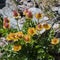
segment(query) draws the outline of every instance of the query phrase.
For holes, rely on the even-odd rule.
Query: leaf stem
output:
[[[17,30],[20,31],[20,26],[19,28],[18,20],[16,21],[17,23]]]

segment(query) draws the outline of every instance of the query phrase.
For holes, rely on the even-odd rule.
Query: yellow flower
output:
[[[43,28],[42,24],[38,24],[36,27],[37,30],[42,30]]]
[[[13,10],[13,15],[16,19],[19,18],[20,14],[15,10]]]
[[[12,40],[13,41],[17,41],[18,39],[18,38],[15,33],[11,33],[7,36],[6,40],[11,41]]]
[[[28,34],[34,36],[32,35],[36,34],[36,32],[35,28],[29,28],[28,30]]]
[[[30,37],[29,35],[25,35],[24,37],[24,41],[27,43],[30,43],[31,42]]]
[[[43,24],[43,27],[47,30],[49,30],[51,27],[51,25],[49,24]]]
[[[23,33],[21,32],[17,32],[16,35],[18,38],[22,38],[23,37]]]
[[[18,12],[18,16],[14,16],[15,19],[18,19],[20,15]]]
[[[28,9],[26,9],[23,11],[23,15],[27,16],[26,15],[26,14],[28,11]]]
[[[51,44],[55,45],[59,43],[59,39],[58,38],[54,38],[51,40]]]
[[[22,46],[20,45],[14,45],[13,47],[13,51],[17,52],[18,51],[22,49]]]
[[[33,15],[31,11],[28,11],[26,14],[26,18],[28,19],[32,19],[33,17]]]
[[[3,23],[9,23],[10,22],[8,18],[6,16],[3,20]]]
[[[8,28],[9,30],[10,26],[10,22],[8,18],[6,16],[3,21],[3,28],[6,29]]]
[[[40,13],[36,13],[35,17],[39,20],[41,17],[42,19],[42,14]]]
[[[6,40],[9,40],[7,41],[13,40],[13,37],[11,37],[15,34],[11,33],[7,36]]]
[[[10,27],[10,23],[3,23],[3,28],[5,29],[9,29]]]

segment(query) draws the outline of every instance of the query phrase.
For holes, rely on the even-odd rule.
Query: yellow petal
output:
[[[14,45],[13,47],[13,51],[16,51],[14,52],[21,50],[22,46],[20,45]]]
[[[30,43],[31,42],[30,37],[29,35],[25,35],[24,37],[24,41],[27,43]]]
[[[59,39],[58,38],[54,38],[51,40],[51,44],[55,45],[59,43]]]
[[[42,30],[43,28],[44,27],[40,24],[39,23],[36,27],[37,30]]]
[[[51,25],[49,24],[43,24],[43,27],[47,30],[49,30],[51,27]]]
[[[36,33],[36,29],[34,28],[29,28],[28,30],[28,34],[31,35],[37,34]]]

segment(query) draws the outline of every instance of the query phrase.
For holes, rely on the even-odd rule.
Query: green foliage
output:
[[[19,6],[20,2],[18,2],[15,0],[14,1],[17,6],[18,4]]]
[[[22,30],[24,34],[27,34],[27,31],[29,27],[35,27],[36,26],[36,22],[31,21],[33,20],[27,20],[27,18],[23,25]]]
[[[0,17],[0,28],[4,27],[3,26],[3,19],[1,15]]]
[[[2,50],[0,51],[4,53],[0,59],[1,60],[54,60],[54,57],[48,53],[50,52],[48,51],[55,51],[53,50],[58,51],[57,49],[60,47],[60,44],[55,46],[51,46],[53,45],[50,43],[52,38],[54,38],[55,33],[53,29],[51,28],[50,30],[46,30],[43,34],[36,34],[30,37],[32,38],[29,39],[33,40],[29,43],[25,43],[23,38],[22,38],[15,42],[10,42],[12,41],[8,42],[8,44],[0,48]],[[33,27],[36,28],[36,22],[31,21],[33,20],[27,20],[27,18],[23,25],[22,32],[25,34],[23,35],[27,34],[27,31],[29,27]],[[9,29],[5,29],[1,28],[0,31],[0,33],[3,34],[1,35],[5,37],[10,33],[12,33],[15,32],[13,33],[18,32],[17,29],[12,29],[14,28]],[[15,53],[12,49],[13,45],[21,45],[22,47],[22,49],[20,51],[16,52]]]
[[[1,28],[0,31],[1,36],[4,37],[2,36],[6,37],[10,32],[17,32],[17,29],[5,29]]]
[[[54,31],[51,29],[45,32],[41,35],[34,35],[32,38],[32,39],[34,42],[30,44],[30,43],[25,44],[23,40],[23,39],[18,42],[18,41],[13,44],[21,44],[22,45],[22,49],[18,52],[15,52],[11,51],[10,47],[11,48],[12,48],[12,44],[11,43],[3,48],[6,48],[2,50],[6,51],[5,52],[1,59],[4,60],[4,59],[7,60],[54,60],[53,56],[49,55],[48,51],[50,43],[50,41],[54,36]],[[37,24],[31,21],[29,21],[27,20],[24,24],[22,29],[24,33],[24,34],[28,34],[26,33],[29,27],[35,27],[35,24]],[[12,29],[10,30],[2,30],[0,31],[4,34],[5,32],[5,36],[9,33],[12,32],[16,32],[16,30]],[[5,49],[8,48],[7,50]],[[43,37],[44,37],[44,38],[43,39]],[[8,32],[8,33],[7,33],[7,32]]]

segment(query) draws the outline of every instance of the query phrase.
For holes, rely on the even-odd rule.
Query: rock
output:
[[[52,7],[52,11],[58,11],[58,7]]]
[[[59,15],[60,13],[60,8],[59,6],[58,13]]]
[[[0,8],[1,10],[4,6],[5,8],[6,2],[6,0],[0,0]]]
[[[53,30],[54,28],[55,30],[59,28],[59,24],[54,24],[53,26]]]
[[[39,8],[31,7],[33,8],[29,8],[29,9],[33,14],[38,13],[42,13],[41,9]]]

